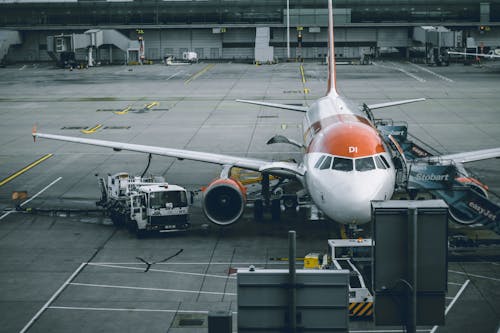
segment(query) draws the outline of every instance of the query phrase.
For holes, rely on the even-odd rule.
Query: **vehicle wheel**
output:
[[[280,199],[273,199],[271,203],[271,216],[273,221],[279,221],[281,217],[281,206]]]
[[[293,210],[295,211],[297,207],[297,197],[293,195],[284,195],[283,198],[283,204],[285,208],[285,210]]]
[[[264,209],[263,205],[263,201],[261,199],[257,199],[254,203],[254,207],[253,211],[254,213],[254,217],[255,221],[259,221],[257,222],[263,221]]]
[[[138,222],[134,223],[134,229],[137,240],[138,239],[144,238],[144,237],[146,233],[146,231],[141,229],[140,230],[137,223]]]
[[[122,226],[123,224],[123,219],[121,215],[116,213],[112,211],[110,214],[110,218],[115,226],[118,227]]]

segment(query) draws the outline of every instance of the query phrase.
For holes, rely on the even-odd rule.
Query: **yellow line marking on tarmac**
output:
[[[310,93],[310,89],[306,87],[305,88],[306,80],[305,75],[304,68],[302,64],[300,64],[300,69],[302,80],[303,88],[303,92],[304,94],[308,94]]]
[[[9,176],[1,181],[0,182],[0,186],[2,186],[19,176],[27,171],[43,162],[49,158],[53,156],[53,154],[47,154],[42,157],[28,165],[22,169]]]
[[[86,129],[80,131],[84,134],[92,134],[94,133],[104,125],[101,124],[99,124],[89,129]]]
[[[215,66],[215,64],[209,64],[204,68],[190,77],[189,79],[185,81],[185,84],[189,84],[189,83],[197,78]]]
[[[115,111],[114,113],[118,115],[123,115],[127,113],[131,110],[131,106],[127,106],[126,108],[120,111]]]
[[[155,106],[159,106],[159,102],[155,101],[153,102],[145,105],[146,110],[147,109],[150,109]]]
[[[305,84],[306,82],[304,70],[302,63],[300,66],[300,70],[302,78],[302,83]]]

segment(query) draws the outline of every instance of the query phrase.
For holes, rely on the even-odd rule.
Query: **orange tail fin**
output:
[[[328,82],[327,95],[333,94],[338,95],[336,87],[336,71],[335,60],[334,37],[334,32],[333,13],[333,9],[332,0],[328,0],[328,14],[329,18],[328,33]]]

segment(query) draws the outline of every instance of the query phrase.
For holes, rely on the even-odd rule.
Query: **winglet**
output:
[[[34,126],[33,124],[32,133],[32,134],[34,142],[36,142],[37,130],[37,124],[35,124]]]

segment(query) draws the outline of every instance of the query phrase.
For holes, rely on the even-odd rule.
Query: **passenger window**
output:
[[[359,171],[367,171],[375,169],[375,165],[374,161],[372,157],[368,157],[364,158],[356,159],[355,162],[356,170]]]
[[[387,168],[380,157],[381,156],[375,156],[375,162],[377,166],[377,168],[382,169],[387,169]]]
[[[390,168],[390,165],[387,161],[383,155],[379,155],[383,162],[386,166],[388,168]]]
[[[335,157],[332,165],[332,169],[342,171],[352,171],[353,169],[353,160],[351,159],[345,158]]]
[[[329,156],[325,158],[321,166],[320,165],[320,170],[322,170],[329,169],[331,165],[332,158],[333,157]]]
[[[325,155],[322,155],[317,162],[314,167],[315,168],[319,168],[319,167],[324,159],[325,159]]]

